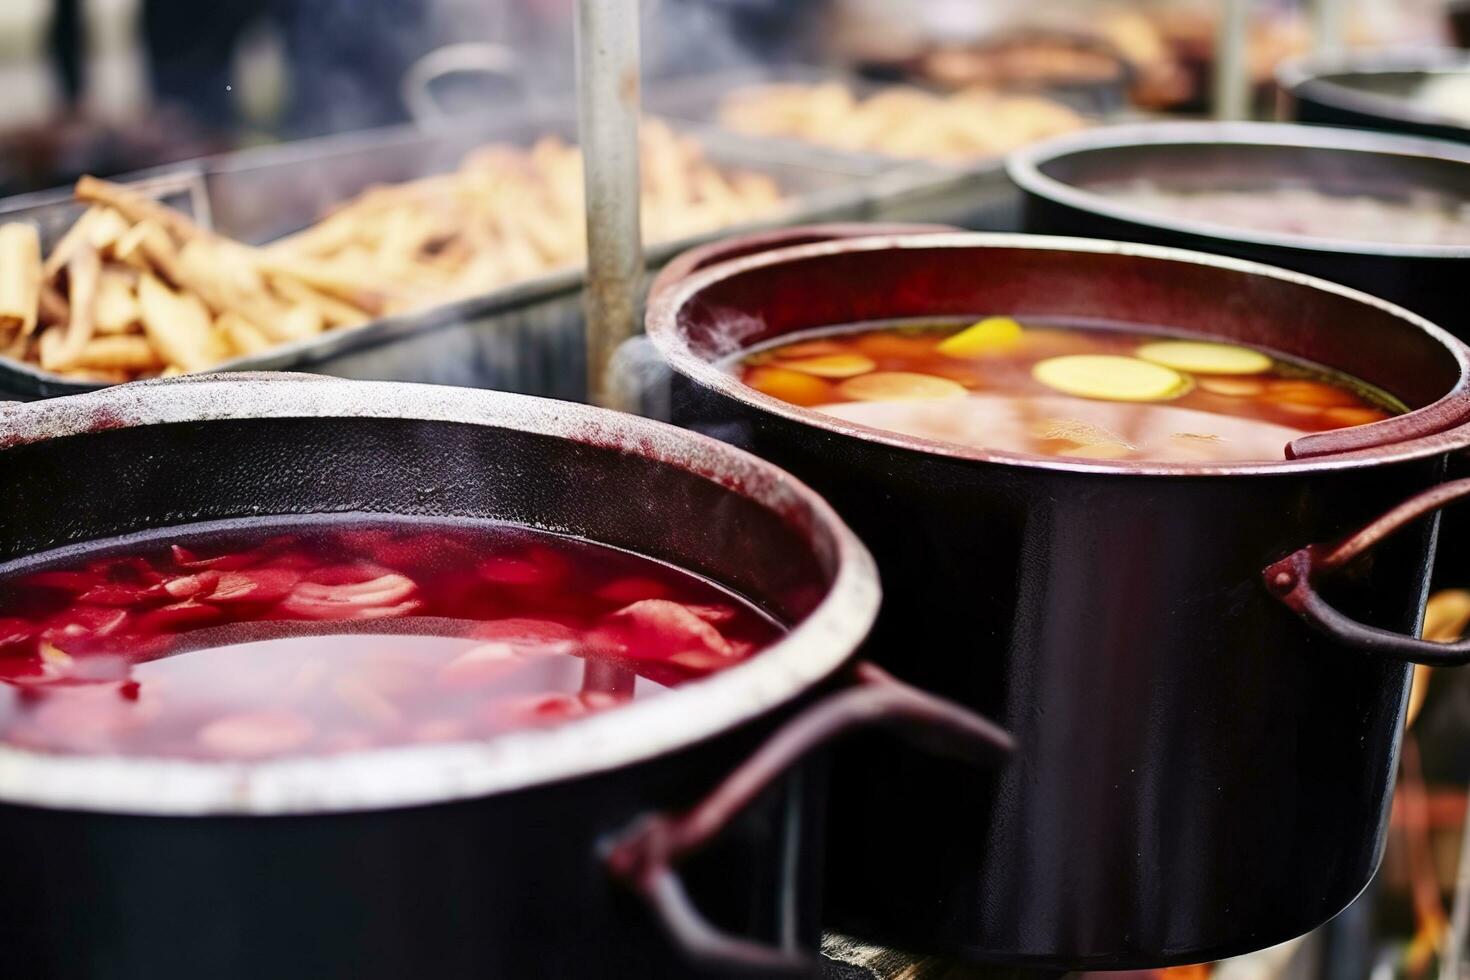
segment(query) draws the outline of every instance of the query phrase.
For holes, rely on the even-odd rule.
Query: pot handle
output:
[[[648,292],[649,305],[661,294],[695,273],[727,261],[781,248],[862,237],[954,233],[963,230],[955,226],[927,223],[885,223],[833,222],[828,223],[792,226],[731,237],[693,248],[681,253],[667,263],[655,278]]]
[[[1402,503],[1352,535],[1333,545],[1309,544],[1267,567],[1263,574],[1267,587],[1275,596],[1315,628],[1356,649],[1392,659],[1433,666],[1457,666],[1470,663],[1470,638],[1446,644],[1416,638],[1359,623],[1328,604],[1314,588],[1319,577],[1335,572],[1401,528],[1419,518],[1470,495],[1470,478],[1440,484]]]
[[[971,762],[993,764],[1005,758],[1015,746],[1010,735],[990,721],[961,706],[906,685],[871,663],[859,662],[852,671],[856,685],[818,701],[783,726],[697,805],[682,813],[661,812],[644,815],[614,838],[605,856],[610,873],[638,892],[654,911],[667,933],[693,961],[759,971],[763,975],[808,973],[814,964],[806,956],[727,934],[706,920],[692,904],[675,866],[713,841],[742,809],[807,754],[853,730],[877,725],[894,726],[903,736],[926,747]]]
[[[400,97],[414,123],[422,127],[443,127],[453,122],[451,115],[441,106],[433,91],[435,84],[441,79],[454,74],[481,74],[502,80],[515,89],[522,102],[529,100],[525,86],[523,61],[515,50],[505,45],[481,42],[461,42],[434,49],[410,65],[400,81]]]

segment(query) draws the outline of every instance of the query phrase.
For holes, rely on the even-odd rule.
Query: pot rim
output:
[[[879,235],[782,248],[742,257],[702,270],[651,299],[645,325],[648,335],[672,369],[704,387],[758,411],[832,433],[896,449],[976,463],[1013,466],[1025,469],[1114,476],[1183,478],[1284,475],[1364,468],[1433,457],[1470,446],[1470,349],[1446,331],[1411,311],[1348,287],[1263,264],[1206,253],[1135,243],[1076,238],[998,233],[965,232],[916,236]],[[1262,276],[1334,294],[1376,307],[1426,332],[1452,355],[1460,369],[1457,385],[1435,402],[1380,424],[1419,424],[1420,434],[1350,451],[1263,462],[1186,463],[1094,460],[1033,456],[920,438],[855,423],[783,401],[757,391],[692,349],[677,319],[680,309],[705,289],[724,280],[786,262],[852,252],[940,248],[979,249],[994,248],[1110,254],[1152,260],[1181,262]]]
[[[1354,89],[1331,80],[1325,76],[1344,74],[1422,73],[1426,76],[1470,73],[1470,53],[1460,49],[1438,46],[1422,46],[1356,52],[1300,55],[1286,59],[1275,69],[1278,87],[1293,95],[1304,95],[1327,106],[1391,120],[1470,131],[1464,121],[1423,109],[1401,98]]]
[[[0,802],[73,810],[171,816],[298,814],[388,809],[507,793],[636,764],[721,734],[790,701],[839,669],[858,650],[876,617],[880,593],[875,563],[863,544],[823,499],[799,480],[765,461],[713,439],[663,423],[584,405],[509,393],[407,383],[350,381],[319,376],[258,373],[187,377],[131,384],[55,400],[0,406],[0,449],[94,431],[184,422],[284,418],[394,418],[514,429],[632,453],[724,485],[832,540],[837,565],[827,594],[811,613],[773,644],[740,665],[681,686],[676,692],[548,729],[514,731],[479,742],[385,748],[345,754],[252,762],[206,762],[143,757],[68,755],[37,752],[0,744]]]
[[[1470,149],[1455,143],[1423,137],[1283,123],[1185,121],[1138,123],[1097,128],[1053,138],[1015,152],[1007,159],[1007,174],[1024,192],[1080,210],[1135,224],[1211,239],[1321,253],[1433,259],[1470,259],[1470,245],[1418,245],[1260,231],[1219,222],[1179,218],[1115,201],[1109,196],[1045,174],[1044,166],[1070,156],[1087,152],[1204,144],[1316,149],[1389,157],[1417,157],[1464,165],[1470,180]]]

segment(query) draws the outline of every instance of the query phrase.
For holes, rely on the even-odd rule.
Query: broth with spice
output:
[[[699,577],[647,558],[580,540],[489,522],[444,523],[376,518],[227,529],[182,529],[0,566],[0,743],[43,751],[221,760],[249,760],[410,744],[481,739],[516,729],[557,724],[648,696],[739,663],[777,638],[782,630],[751,604]]]
[[[977,321],[874,324],[808,332],[747,352],[733,368],[745,384],[783,401],[874,428],[969,447],[1051,457],[1162,462],[1281,461],[1287,444],[1306,434],[1381,421],[1405,410],[1387,395],[1319,367],[1256,349],[1109,326],[990,317]]]

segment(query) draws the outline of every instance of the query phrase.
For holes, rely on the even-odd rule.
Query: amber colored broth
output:
[[[1184,374],[1193,380],[1193,388],[1169,401],[1131,402],[1079,397],[1051,388],[1031,376],[1036,363],[1054,357],[1083,354],[1131,356],[1142,343],[1199,339],[1162,333],[1044,321],[1023,322],[1021,341],[1012,348],[961,359],[937,351],[938,343],[978,321],[978,317],[942,324],[869,325],[810,332],[748,352],[733,368],[744,383],[782,400],[875,428],[963,446],[1041,456],[1161,462],[1281,461],[1287,444],[1300,436],[1385,419],[1403,410],[1387,396],[1311,364],[1272,356],[1271,369],[1253,375]],[[872,372],[909,372],[952,380],[965,388],[966,397],[929,400],[863,401],[845,395],[844,380],[811,376],[788,366],[806,357],[856,353],[873,361]]]
[[[378,519],[172,534],[41,560],[0,578],[0,742],[54,752],[242,760],[485,738],[512,730],[556,724],[597,713],[737,664],[780,635],[780,628],[749,604],[704,579],[643,557],[579,540],[491,523],[446,524]]]

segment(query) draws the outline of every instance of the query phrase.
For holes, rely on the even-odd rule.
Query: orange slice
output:
[[[1040,361],[1033,368],[1033,377],[1042,384],[1067,394],[1085,398],[1115,401],[1141,402],[1170,400],[1185,394],[1191,387],[1190,380],[1171,368],[1135,358],[1112,355],[1068,355]]]
[[[930,375],[911,372],[875,372],[846,380],[838,386],[838,390],[848,398],[859,401],[906,401],[940,399],[964,397],[967,391],[963,386],[951,380]]]

